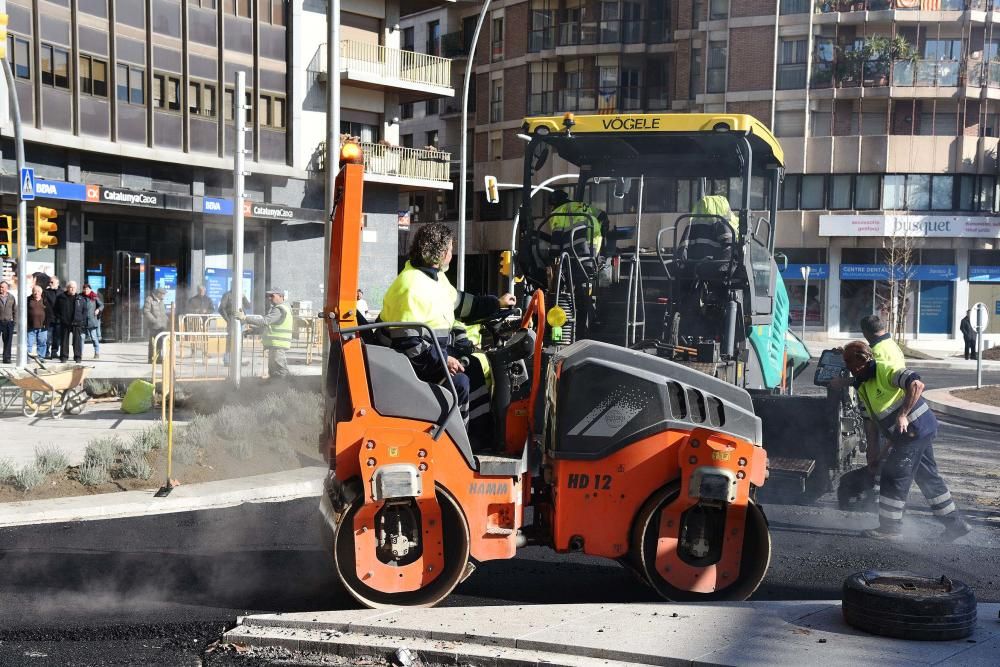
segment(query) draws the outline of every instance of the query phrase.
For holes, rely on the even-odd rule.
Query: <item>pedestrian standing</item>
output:
[[[149,338],[148,347],[148,362],[152,363],[154,359],[154,347],[157,356],[162,355],[162,340],[157,341],[157,336],[168,330],[168,324],[164,300],[166,292],[163,288],[155,288],[151,294],[147,296],[143,308],[143,317],[146,325]]]
[[[2,339],[2,360],[4,364],[11,364],[11,350],[16,321],[17,308],[15,295],[10,292],[10,284],[5,280],[0,282],[0,339]]]
[[[879,527],[861,533],[867,537],[895,537],[901,535],[903,515],[911,485],[916,482],[934,515],[946,526],[941,538],[950,542],[970,532],[972,528],[959,513],[946,484],[939,474],[933,452],[932,443],[937,433],[938,424],[933,412],[922,397],[925,385],[915,371],[877,359],[866,341],[853,341],[844,347],[843,358],[846,366],[859,382],[858,395],[865,410],[868,465],[873,471],[881,466],[879,501]],[[880,449],[878,433],[884,436],[886,449]]]
[[[968,360],[976,357],[977,353],[976,348],[976,341],[977,335],[971,323],[971,308],[960,322],[960,331],[962,335],[964,343],[964,358]]]
[[[215,310],[211,299],[206,292],[206,288],[202,285],[198,285],[196,289],[196,294],[190,297],[187,301],[186,305],[188,314],[197,314],[204,315],[213,313]]]
[[[86,332],[94,347],[94,359],[99,359],[101,331],[100,333],[101,312],[103,312],[104,304],[98,293],[92,289],[89,284],[84,284],[83,293],[87,300],[87,313]]]
[[[285,377],[290,375],[287,363],[287,351],[291,346],[293,327],[293,318],[290,308],[285,302],[284,292],[278,288],[273,287],[265,293],[271,305],[264,316],[252,315],[248,316],[240,309],[234,316],[249,325],[263,328],[263,346],[268,352],[268,373],[271,378]]]
[[[234,309],[232,301],[232,291],[228,290],[221,298],[217,311],[224,320],[226,324],[227,340],[226,351],[224,355],[223,363],[228,366],[232,349],[232,337],[230,334],[230,324],[236,314],[237,310],[242,310],[244,313],[250,309],[251,303],[244,294],[242,297],[242,309]]]
[[[62,336],[61,329],[61,325],[56,308],[56,302],[58,298],[62,293],[59,278],[54,275],[49,278],[49,285],[43,290],[43,297],[48,304],[51,315],[48,334],[48,358],[53,360],[59,357]]]
[[[70,342],[72,341],[74,363],[82,362],[83,342],[83,334],[87,321],[87,298],[77,291],[77,282],[69,281],[66,285],[66,290],[58,297],[56,302],[55,313],[59,320],[62,339],[60,345],[60,362],[64,363],[68,361]]]
[[[52,317],[52,311],[44,297],[42,287],[36,284],[33,288],[27,304],[27,355],[35,355],[39,358],[46,358],[48,350],[48,330]]]
[[[356,298],[356,310],[358,315],[359,315],[367,321],[368,317],[369,305],[365,298],[362,290],[358,288]]]

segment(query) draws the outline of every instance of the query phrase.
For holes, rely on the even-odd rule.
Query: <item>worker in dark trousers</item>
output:
[[[917,373],[902,366],[877,361],[867,342],[853,341],[844,348],[843,355],[846,367],[859,382],[858,393],[866,412],[867,455],[870,467],[877,468],[881,464],[879,504],[879,527],[861,533],[867,537],[889,538],[901,535],[903,515],[911,485],[915,480],[934,514],[946,527],[942,539],[952,541],[970,532],[971,527],[958,512],[947,485],[939,474],[933,454],[932,443],[937,433],[937,420],[922,396],[924,385]],[[879,451],[878,432],[885,436],[887,451]]]

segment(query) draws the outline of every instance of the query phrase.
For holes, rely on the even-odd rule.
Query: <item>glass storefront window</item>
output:
[[[804,295],[806,285],[801,276],[801,265],[825,265],[827,261],[827,250],[822,248],[795,248],[791,249],[780,249],[776,252],[784,254],[788,261],[789,269],[782,274],[789,297],[789,327],[796,332],[801,332],[803,300],[806,304],[806,327],[822,327],[826,326],[827,296],[827,281],[823,279],[816,279],[815,274],[811,274],[808,286],[808,294]]]
[[[901,175],[885,175],[884,180],[883,195],[881,208],[885,210],[900,210],[906,208],[905,189],[905,177]]]

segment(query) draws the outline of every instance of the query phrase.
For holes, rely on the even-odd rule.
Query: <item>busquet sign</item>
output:
[[[970,216],[899,215],[885,214],[887,215],[821,215],[819,222],[819,236],[930,237],[957,237],[1000,238],[1000,217]]]

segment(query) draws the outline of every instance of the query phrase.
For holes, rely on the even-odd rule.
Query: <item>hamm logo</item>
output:
[[[508,483],[480,482],[471,482],[469,488],[469,495],[503,495],[507,494],[509,488]]]

